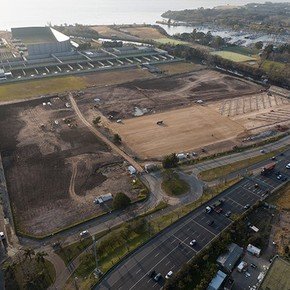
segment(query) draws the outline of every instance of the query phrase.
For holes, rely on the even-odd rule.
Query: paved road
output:
[[[128,290],[133,289],[160,289],[164,283],[163,279],[158,283],[148,277],[148,274],[153,270],[161,273],[163,277],[170,271],[177,272],[181,266],[191,259],[232,223],[232,219],[224,216],[229,210],[232,214],[239,214],[245,211],[244,205],[248,204],[253,205],[258,201],[266,197],[267,192],[272,192],[284,183],[277,179],[274,172],[270,176],[264,176],[258,175],[244,179],[201,207],[195,210],[187,216],[181,219],[138,250],[133,254],[118,265],[115,269],[105,276],[101,283],[94,288],[97,289],[124,289]],[[213,203],[222,197],[226,199],[223,206],[223,212],[220,214],[213,212],[209,214],[204,212],[205,206]],[[290,179],[290,170],[285,169],[285,165],[290,162],[290,150],[276,166],[279,171]],[[194,239],[198,240],[196,246],[192,247],[188,244]],[[208,226],[208,221],[215,221],[212,226]]]
[[[143,170],[142,166],[133,159],[133,158],[128,155],[112,142],[105,136],[90,124],[85,118],[82,114],[78,107],[76,102],[71,94],[69,94],[69,97],[72,107],[75,111],[77,115],[80,119],[90,131],[106,144],[114,151],[121,156],[130,164],[135,167],[135,168],[139,173],[143,172]]]
[[[286,136],[276,142],[268,144],[258,148],[252,149],[237,153],[217,158],[206,161],[189,166],[188,165],[183,167],[186,173],[187,172],[192,172],[192,171],[196,174],[197,174],[202,171],[211,169],[243,160],[254,157],[260,155],[261,155],[260,150],[262,147],[265,151],[266,152],[270,152],[278,149],[284,146],[289,146],[290,142],[290,136]]]

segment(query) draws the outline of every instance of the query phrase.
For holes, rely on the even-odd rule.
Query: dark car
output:
[[[250,266],[255,269],[258,268],[256,267],[258,266],[253,263],[251,263]]]
[[[230,212],[232,211],[228,211],[225,215],[226,217],[230,217],[232,213]]]
[[[214,223],[214,221],[212,220],[210,220],[206,223],[210,226],[212,226]]]
[[[158,273],[154,278],[154,279],[157,283],[162,277],[161,273]]]
[[[284,176],[284,178],[283,176],[281,180],[283,181],[287,181],[287,177]]]
[[[151,278],[154,278],[156,275],[156,271],[154,270],[152,271],[147,275]]]
[[[52,248],[55,250],[59,249],[61,245],[60,242],[56,242],[52,244]]]

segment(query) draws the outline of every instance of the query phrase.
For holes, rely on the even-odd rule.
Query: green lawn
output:
[[[224,50],[222,51],[217,51],[210,53],[213,55],[217,55],[223,58],[236,62],[241,62],[256,61],[257,59],[253,57],[248,56],[238,53]]]
[[[67,91],[77,90],[85,88],[87,85],[86,81],[83,78],[72,76],[66,77],[48,78],[44,79],[19,82],[8,84],[4,84],[0,85],[0,101],[10,101],[20,99],[24,99],[38,96],[43,95],[57,93],[61,93]]]
[[[157,38],[159,39],[154,39],[155,42],[163,44],[168,44],[179,45],[177,44],[185,45],[189,45],[190,43],[183,41],[175,39],[169,38]]]
[[[260,51],[254,48],[245,47],[241,46],[229,46],[231,47],[227,47],[223,49],[223,51],[227,51],[236,53],[246,55],[246,56],[250,56],[257,55],[259,52]]]
[[[200,172],[199,177],[203,180],[208,182],[225,176],[231,173],[248,167],[256,163],[269,159],[274,156],[282,152],[286,148],[281,148],[281,149],[271,152],[264,154],[259,155],[252,158],[246,159],[239,161],[226,165],[218,167]]]
[[[284,63],[273,61],[265,60],[262,66],[262,67],[266,72],[273,71],[278,71],[278,72],[282,71],[286,69],[286,64]]]

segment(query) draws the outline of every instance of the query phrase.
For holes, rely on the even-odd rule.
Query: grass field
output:
[[[263,281],[259,289],[264,290],[289,290],[290,288],[290,263],[285,261],[280,258],[276,258],[272,264]]]
[[[47,94],[64,92],[70,90],[76,90],[85,88],[87,84],[85,80],[79,77],[60,77],[58,78],[50,78],[38,80],[0,85],[0,101],[7,101],[28,98]]]
[[[211,53],[211,54],[220,56],[220,57],[236,62],[241,62],[256,61],[257,59],[253,57],[247,56],[239,53],[228,51],[216,51]]]
[[[290,72],[286,69],[287,65],[285,63],[273,61],[265,60],[262,66],[262,68],[267,72],[272,72],[274,71],[279,72],[283,71],[287,74],[284,76],[290,76]]]
[[[111,122],[112,129],[120,135],[125,143],[137,154],[143,158],[161,157],[176,152],[184,152],[205,146],[210,144],[214,144],[220,141],[234,138],[245,130],[242,126],[226,117],[221,116],[219,113],[205,106],[194,105],[195,106],[135,118],[124,120],[122,125]],[[156,125],[158,120],[163,120],[164,125],[160,126]]]
[[[189,43],[184,41],[168,38],[164,37],[166,38],[162,38],[154,39],[155,42],[163,44],[169,44],[176,45],[180,44],[185,45],[189,45]]]
[[[252,158],[247,159],[235,162],[231,164],[226,165],[203,171],[199,174],[199,177],[203,180],[208,182],[219,178],[224,177],[229,174],[248,167],[254,164],[268,159],[269,161],[271,157],[272,157],[280,153],[284,149],[278,150],[261,155],[256,156]]]
[[[131,34],[142,39],[161,39],[165,37],[164,35],[159,32],[156,28],[152,27],[148,27],[144,26],[145,27],[133,27],[125,28],[125,30],[129,32]]]
[[[290,210],[290,183],[288,183],[287,186],[286,186],[279,191],[272,197],[271,201],[277,205],[280,209],[286,210]]]
[[[139,69],[127,69],[125,70],[118,70],[114,71],[98,72],[81,76],[71,76],[50,78],[46,78],[38,80],[34,80],[0,85],[0,103],[9,101],[26,99],[43,95],[57,93],[62,93],[67,91],[80,90],[92,85],[97,86],[113,85],[144,78],[152,77],[152,75],[147,71]]]
[[[198,70],[203,68],[203,66],[198,64],[187,62],[174,62],[176,63],[166,64],[161,64],[156,66],[158,67],[168,75],[172,75],[181,73],[185,73]]]

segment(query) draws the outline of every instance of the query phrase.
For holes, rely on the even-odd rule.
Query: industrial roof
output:
[[[214,278],[213,278],[208,287],[207,290],[216,290],[220,289],[221,286],[225,279],[226,279],[227,275],[223,272],[219,270]]]
[[[69,37],[52,28],[48,27],[23,27],[19,28],[13,28],[11,29],[12,33],[14,39],[20,39],[23,43],[28,45],[31,44],[51,43],[56,42],[61,42],[69,40]]]
[[[227,270],[232,271],[232,270],[237,262],[241,256],[243,252],[243,248],[240,247],[236,244],[232,243],[228,248],[228,252],[218,257],[217,261],[221,266]]]

